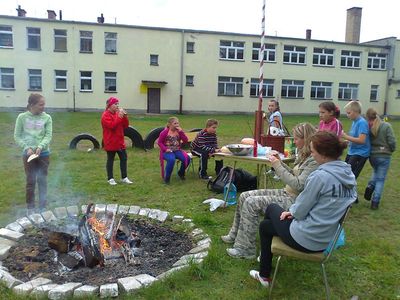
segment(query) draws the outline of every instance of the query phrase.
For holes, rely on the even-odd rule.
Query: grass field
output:
[[[135,181],[133,185],[108,186],[106,179],[105,164],[106,156],[104,151],[86,151],[92,145],[85,143],[79,144],[79,150],[69,150],[68,145],[72,138],[79,133],[91,133],[101,141],[100,113],[64,113],[51,113],[53,120],[53,136],[51,161],[48,180],[48,202],[50,207],[92,203],[116,203],[168,210],[173,215],[178,214],[190,218],[212,238],[212,247],[209,255],[202,266],[194,266],[148,288],[141,290],[133,296],[120,296],[124,299],[265,299],[268,292],[248,275],[249,270],[258,268],[257,261],[232,259],[226,255],[225,247],[219,237],[227,233],[233,218],[234,207],[216,211],[212,213],[202,201],[215,195],[206,189],[206,183],[189,171],[186,181],[181,182],[174,173],[169,186],[162,184],[157,149],[146,151],[134,148],[128,148],[128,176]],[[347,242],[345,247],[336,252],[327,269],[333,299],[349,299],[355,294],[361,299],[400,299],[400,187],[399,150],[393,156],[380,208],[376,211],[369,210],[369,202],[363,200],[362,195],[371,172],[368,162],[358,180],[360,203],[352,208],[346,227]],[[25,181],[20,152],[13,140],[14,125],[17,113],[0,113],[0,225],[4,226],[25,213]],[[323,299],[325,296],[321,273],[318,265],[294,260],[283,260],[274,293],[275,299]],[[218,115],[213,117],[220,120],[218,134],[221,145],[238,142],[244,137],[251,137],[252,115]],[[131,115],[130,122],[144,137],[151,129],[165,125],[168,115],[149,116]],[[201,128],[209,115],[181,115],[180,119],[183,129]],[[289,116],[284,119],[288,129],[297,123],[307,121],[317,125],[318,117]],[[28,299],[13,294],[4,287],[0,287],[0,299]],[[400,121],[391,121],[398,139],[400,135]],[[255,173],[255,165],[239,164],[242,169]],[[119,180],[118,161],[115,162],[115,177]],[[345,130],[349,130],[350,122],[342,118]],[[214,176],[212,163],[209,174]]]

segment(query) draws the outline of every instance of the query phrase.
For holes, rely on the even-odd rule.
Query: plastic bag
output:
[[[218,199],[214,198],[210,198],[210,199],[205,200],[201,203],[206,204],[210,204],[210,210],[211,212],[215,211],[218,207],[224,207],[225,205],[225,201],[223,200]]]
[[[334,249],[337,249],[345,245],[346,237],[343,227],[340,233],[337,241],[335,245],[334,244]],[[333,241],[331,241],[326,249],[325,248],[324,254],[327,255],[331,252],[331,248],[332,248]]]

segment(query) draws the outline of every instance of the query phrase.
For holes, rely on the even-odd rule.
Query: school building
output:
[[[48,19],[28,18],[24,10],[19,7],[17,16],[0,15],[0,110],[25,108],[29,93],[38,92],[46,96],[46,106],[51,109],[70,110],[104,110],[106,100],[111,96],[119,98],[123,107],[136,112],[151,113],[253,113],[258,105],[259,65],[261,44],[259,35],[255,35],[195,30],[148,27],[105,23],[102,14],[96,22],[82,22],[62,20],[54,11],[48,10]],[[360,100],[364,108],[375,107],[379,113],[391,116],[400,116],[400,43],[395,36],[359,43],[361,15],[361,8],[354,7],[347,11],[346,42],[325,41],[312,39],[311,30],[307,31],[304,39],[287,37],[267,36],[265,40],[264,65],[264,111],[268,99],[279,99],[281,110],[287,114],[316,114],[321,101],[333,101],[342,108],[351,99]]]

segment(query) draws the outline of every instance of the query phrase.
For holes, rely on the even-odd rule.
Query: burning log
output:
[[[73,236],[69,234],[61,232],[50,232],[49,235],[48,239],[48,243],[49,247],[59,252],[60,253],[66,253],[71,250],[74,244],[76,238]]]

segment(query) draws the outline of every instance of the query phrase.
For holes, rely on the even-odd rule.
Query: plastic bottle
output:
[[[227,202],[227,206],[235,205],[236,203],[237,190],[236,186],[232,183],[227,183],[224,187],[224,200]],[[229,194],[228,191],[228,187],[229,189]],[[230,189],[229,187],[230,184]]]

